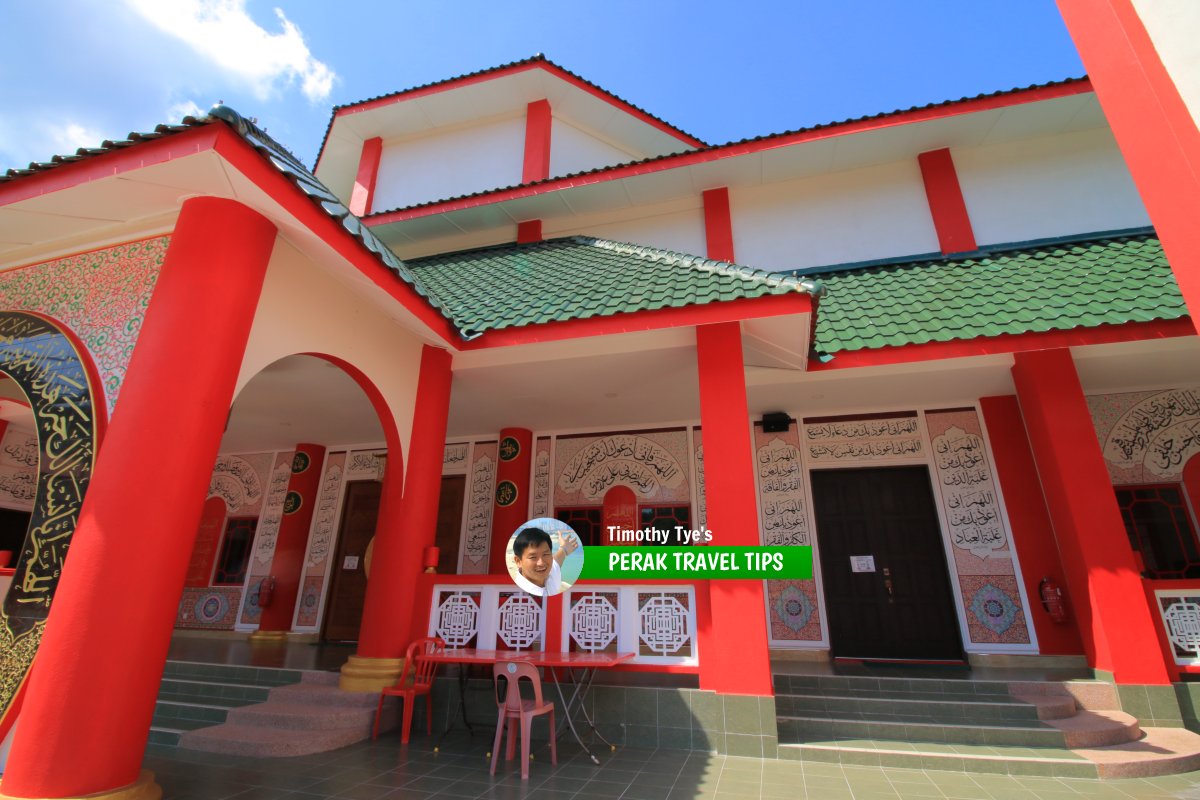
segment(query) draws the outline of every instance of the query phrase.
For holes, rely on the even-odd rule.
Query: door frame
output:
[[[937,536],[940,544],[945,578],[950,588],[950,602],[956,625],[957,641],[962,658],[900,658],[860,656],[838,656],[833,653],[830,618],[825,611],[823,631],[831,657],[865,661],[958,662],[966,663],[968,654],[967,645],[969,641],[963,611],[963,602],[957,580],[957,570],[952,569],[954,555],[946,531],[935,474],[927,461],[911,463],[887,463],[825,464],[807,471],[807,482],[810,493],[808,497],[809,511],[814,523],[812,530],[814,549],[819,542],[819,534],[816,528],[815,492],[813,488],[813,474],[819,472],[825,473],[847,470],[877,470],[922,468],[924,476],[928,482],[929,492],[937,523]],[[824,587],[820,585],[820,598],[826,608]]]
[[[930,472],[937,516],[955,605],[955,612],[964,653],[996,653],[1037,654],[1040,650],[1035,627],[1030,616],[1034,599],[1027,592],[1021,563],[1016,548],[1006,502],[996,466],[990,433],[977,399],[957,401],[950,399],[945,402],[886,407],[877,406],[815,407],[798,410],[781,409],[795,420],[794,425],[803,425],[803,419],[826,416],[869,417],[901,416],[915,412],[926,453],[922,457],[881,460],[862,460],[849,463],[822,463],[815,465],[807,455],[801,438],[800,456],[806,507],[805,511],[813,557],[817,609],[822,621],[822,639],[810,641],[778,640],[771,638],[768,627],[768,646],[774,649],[813,650],[831,650],[819,543],[817,539],[811,474],[814,468],[824,470],[895,466],[925,466]],[[992,475],[1002,523],[1012,550],[1016,585],[1024,607],[1030,644],[978,644],[971,641],[961,587],[959,583],[941,490],[933,479],[932,445],[924,414],[952,409],[972,410],[976,415],[986,447],[987,465]],[[747,421],[752,443],[758,416]],[[765,612],[770,620],[770,597],[764,596]],[[760,490],[757,468],[755,474],[756,493]]]

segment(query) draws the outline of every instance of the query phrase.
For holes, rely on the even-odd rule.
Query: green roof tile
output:
[[[818,308],[815,348],[828,354],[872,348],[1117,324],[1187,317],[1187,310],[1157,237],[1151,232],[1067,243],[1044,244],[949,259],[918,261],[850,269],[806,270],[803,275],[817,279],[827,291]]]
[[[580,236],[523,244],[510,244],[404,261],[411,275],[467,337],[486,331],[546,322],[599,317],[642,310],[652,310],[796,292],[820,293],[814,281],[652,248]]]

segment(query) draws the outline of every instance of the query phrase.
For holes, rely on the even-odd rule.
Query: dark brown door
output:
[[[464,500],[466,485],[466,476],[443,476],[441,482],[436,537],[436,544],[440,552],[437,570],[439,574],[457,574]]]
[[[327,641],[357,641],[364,604],[367,580],[364,561],[367,547],[375,533],[382,484],[375,481],[360,481],[347,484],[335,558],[331,566],[332,574],[322,637]]]
[[[815,515],[832,650],[834,657],[894,659],[957,660],[963,655],[944,548],[928,471],[924,466],[813,471],[812,476]]]

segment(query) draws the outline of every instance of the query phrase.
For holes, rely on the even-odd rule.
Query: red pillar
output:
[[[424,548],[435,543],[442,466],[452,378],[450,353],[427,344],[422,351],[403,499],[381,508],[366,595],[358,651],[343,668],[339,686],[346,690],[375,691],[398,678],[404,652],[413,635],[413,609],[423,601],[414,595],[413,587],[422,570]]]
[[[1200,215],[1200,130],[1156,49],[1131,0],[1058,0],[1058,7],[1082,59],[1106,117],[1163,246],[1194,323],[1200,318],[1200,228],[1195,222]],[[1165,15],[1171,13],[1165,4],[1148,3],[1144,7]]]
[[[759,535],[753,458],[739,322],[697,326],[697,350],[704,453],[707,526],[713,533],[713,544],[723,546],[759,546]],[[742,580],[710,580],[711,623],[700,628],[700,688],[724,694],[772,695],[764,598],[762,581]]]
[[[489,572],[493,574],[507,574],[506,562],[509,556],[507,549],[508,540],[516,529],[528,520],[529,494],[533,444],[532,431],[521,428],[505,428],[500,431],[497,472],[492,521],[492,542],[489,555]]]
[[[543,180],[549,177],[552,127],[552,112],[548,101],[543,99],[528,104],[527,110],[522,178],[522,184]]]
[[[276,233],[270,221],[232,200],[202,197],[184,201],[96,466],[29,683],[1,791],[11,797],[58,798],[106,792],[138,782],[151,719],[195,535]]]
[[[357,216],[364,216],[372,211],[373,201],[382,151],[382,140],[379,136],[363,141],[359,164],[348,207],[351,212]]]
[[[1079,622],[1079,633],[1091,667],[1112,673],[1116,682],[1126,684],[1166,684],[1170,681],[1150,609],[1146,601],[1139,572],[1131,550],[1091,416],[1068,349],[1016,353],[1013,378],[1063,564],[1071,608]]]
[[[316,498],[320,488],[320,476],[326,448],[318,444],[297,443],[283,512],[270,571],[276,582],[272,603],[262,610],[258,634],[279,634],[291,629]]]
[[[980,403],[1012,532],[1013,539],[1030,605],[1029,614],[1035,628],[1040,653],[1044,655],[1077,655],[1083,652],[1074,615],[1065,623],[1054,622],[1039,600],[1039,583],[1046,577],[1064,586],[1064,574],[1052,527],[1017,398],[1012,395],[980,398]]]
[[[926,195],[941,251],[946,254],[976,251],[977,245],[957,174],[949,148],[944,148],[919,154],[918,159]]]

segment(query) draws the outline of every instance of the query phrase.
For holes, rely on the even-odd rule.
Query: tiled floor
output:
[[[448,738],[434,754],[427,739],[403,748],[394,735],[324,754],[286,759],[253,759],[211,755],[151,746],[144,765],[155,772],[167,800],[257,800],[346,798],[352,800],[403,800],[489,798],[500,800],[726,800],[743,799],[886,800],[890,798],[961,798],[965,800],[998,800],[1012,798],[1039,800],[1189,798],[1200,800],[1200,773],[1149,779],[1110,781],[1016,777],[931,771],[887,769],[713,756],[686,752],[627,749],[602,757],[602,766],[596,768],[574,744],[561,743],[558,767],[551,766],[545,746],[535,752],[528,783],[520,780],[517,762],[501,763],[495,778],[488,776],[487,736]]]

